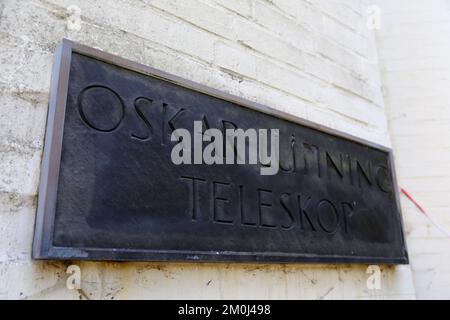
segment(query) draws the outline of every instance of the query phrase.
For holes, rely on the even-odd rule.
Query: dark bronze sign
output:
[[[50,100],[33,249],[33,256],[37,259],[144,260],[278,262],[381,263],[408,263],[391,150],[292,116],[91,48],[64,40],[57,50]],[[201,121],[201,130],[215,128],[224,131],[229,128],[279,129],[279,171],[273,175],[261,175],[262,164],[173,164],[171,153],[176,142],[170,140],[175,129],[184,128],[193,132],[193,121]]]

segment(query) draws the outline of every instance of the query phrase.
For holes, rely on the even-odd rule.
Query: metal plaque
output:
[[[50,99],[32,257],[39,259],[222,261],[257,262],[371,263],[408,263],[391,150],[318,125],[293,116],[115,56],[64,39],[57,50]],[[279,130],[279,171],[272,175],[261,175],[262,164],[174,164],[171,158],[172,149],[179,141],[171,141],[171,134],[180,127],[192,132],[194,121],[201,121],[202,129],[214,128],[224,131],[228,128]]]

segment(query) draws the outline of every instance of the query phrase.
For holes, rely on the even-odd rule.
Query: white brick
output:
[[[382,8],[382,27],[378,34],[380,60],[383,66],[382,70],[383,82],[386,88],[386,104],[389,109],[389,115],[400,184],[413,195],[414,199],[422,205],[432,219],[446,232],[450,234],[450,220],[447,215],[450,205],[449,191],[450,173],[450,144],[448,140],[450,123],[449,90],[450,63],[448,58],[450,51],[450,41],[446,35],[450,29],[450,14],[448,1],[436,0],[427,1],[426,5],[421,1],[393,1],[379,0],[373,2]],[[450,250],[448,244],[448,236],[434,226],[432,222],[420,213],[410,201],[402,197],[405,221],[408,231],[407,239],[417,294],[420,299],[449,298],[450,279],[449,274]]]
[[[50,0],[48,1],[63,8],[67,8],[71,5],[77,5],[81,10],[81,15],[82,19],[88,19],[94,23],[106,28],[114,28],[129,32],[141,37],[170,47],[200,58],[206,61],[211,61],[213,58],[213,43],[216,38],[211,34],[207,32],[193,28],[184,22],[169,18],[156,12],[146,5],[134,2],[105,0],[99,5],[95,2],[67,0]],[[108,10],[108,14],[104,14],[105,8]],[[151,19],[147,18],[151,15]]]
[[[251,17],[252,13],[252,4],[253,0],[212,0],[221,6],[230,10],[236,13],[245,17]]]

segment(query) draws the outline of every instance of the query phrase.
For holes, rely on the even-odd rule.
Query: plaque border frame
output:
[[[39,260],[79,260],[102,261],[160,261],[191,262],[235,262],[258,263],[309,263],[354,264],[409,264],[409,259],[406,244],[399,192],[392,149],[360,138],[269,107],[168,73],[67,39],[62,39],[56,49],[52,73],[43,155],[42,157],[35,225],[32,249],[32,258]],[[77,53],[142,74],[166,81],[260,112],[326,133],[341,138],[355,142],[387,153],[391,171],[395,196],[397,211],[396,217],[401,227],[401,243],[404,255],[393,258],[356,256],[279,253],[273,252],[224,252],[165,250],[158,250],[115,248],[78,248],[54,246],[52,241],[53,237],[55,212],[63,137],[65,112],[68,89],[72,53]]]

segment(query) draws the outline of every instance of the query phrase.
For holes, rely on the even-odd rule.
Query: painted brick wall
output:
[[[415,285],[418,298],[450,298],[450,145],[450,37],[450,2],[446,0],[432,0],[426,1],[416,0],[400,1],[378,0],[382,15],[382,26],[378,34],[378,40],[383,79],[393,144],[397,162],[399,181],[427,211],[438,226],[447,231],[445,233],[439,230],[408,201],[403,197],[403,210]]]
[[[410,266],[382,267],[382,289],[375,292],[366,288],[366,266],[297,265],[164,264],[160,263],[76,263],[82,268],[82,293],[66,289],[66,268],[71,262],[32,262],[30,257],[40,160],[42,151],[53,52],[60,39],[65,37],[257,102],[265,104],[327,126],[388,146],[390,142],[380,82],[378,61],[374,33],[366,27],[366,0],[130,0],[77,1],[73,0],[2,0],[0,4],[0,290],[0,298],[78,298],[82,297],[109,299],[132,298],[299,298],[319,299],[340,298],[415,298]],[[71,4],[81,9],[81,29],[69,29],[67,24],[71,14],[67,9]]]

